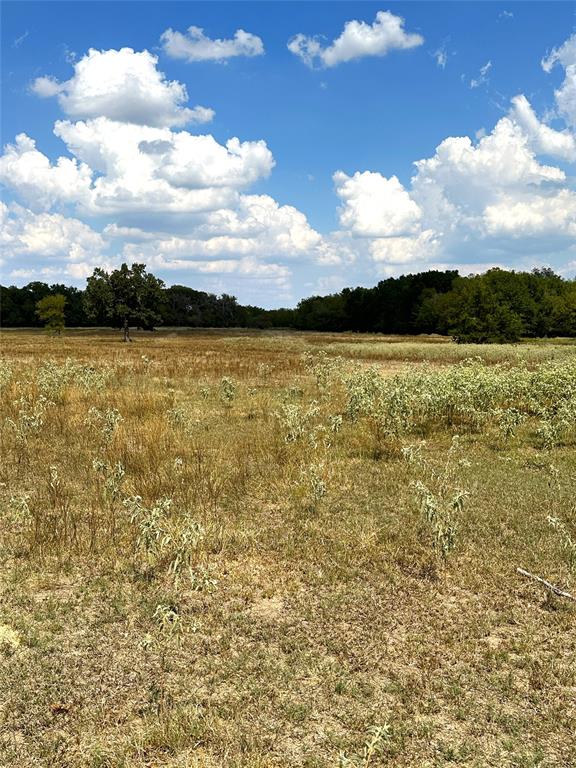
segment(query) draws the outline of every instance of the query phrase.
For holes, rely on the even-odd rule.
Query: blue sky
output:
[[[373,284],[386,275],[452,266],[466,273],[497,265],[521,270],[546,263],[570,277],[576,272],[576,195],[574,191],[576,62],[575,9],[571,2],[348,3],[344,2],[135,2],[4,2],[2,8],[2,140],[7,147],[0,164],[4,193],[3,283],[23,284],[34,279],[82,284],[95,265],[114,266],[123,261],[143,261],[167,282],[234,294],[242,301],[274,306],[293,303],[303,296],[340,289],[344,285]],[[235,136],[241,149],[226,145]],[[210,142],[188,137],[211,136]]]

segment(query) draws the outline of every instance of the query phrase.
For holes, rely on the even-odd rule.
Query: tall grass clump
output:
[[[469,465],[466,459],[457,457],[460,450],[459,440],[455,436],[442,465],[438,468],[425,459],[422,452],[405,450],[404,454],[408,461],[418,466],[422,479],[415,480],[412,486],[424,520],[430,532],[434,549],[445,561],[456,546],[459,524],[463,512],[465,500],[470,494],[461,487],[461,481],[459,477],[459,469]]]

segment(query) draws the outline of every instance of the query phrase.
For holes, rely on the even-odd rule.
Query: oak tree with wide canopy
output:
[[[123,329],[124,341],[130,341],[130,325],[150,331],[161,322],[164,284],[162,280],[147,272],[144,264],[134,264],[130,267],[124,262],[119,269],[113,270],[109,273],[100,268],[96,268],[92,276],[88,278],[84,301],[87,314],[98,324],[112,324]]]

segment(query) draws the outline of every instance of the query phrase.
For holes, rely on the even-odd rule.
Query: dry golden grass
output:
[[[3,334],[2,357],[13,368],[2,393],[0,496],[0,765],[75,768],[136,768],[153,767],[242,768],[367,766],[361,752],[373,726],[389,726],[369,766],[529,768],[576,765],[576,607],[515,574],[520,565],[576,593],[576,568],[569,545],[546,520],[550,514],[576,530],[576,466],[574,430],[546,448],[531,417],[506,441],[491,422],[476,430],[462,422],[416,434],[376,436],[368,421],[334,420],[345,412],[346,395],[340,380],[319,387],[302,354],[322,350],[349,360],[376,360],[385,376],[422,364],[449,365],[462,358],[461,349],[440,339],[384,339],[373,336],[198,331],[139,334],[131,345],[123,345],[115,333],[70,332],[58,340],[30,331]],[[437,482],[456,431],[462,436],[451,479],[470,494],[458,519],[456,546],[445,559],[433,547],[433,535],[419,508],[414,481]],[[547,359],[574,360],[576,347],[550,344],[474,350],[490,363],[508,360],[537,368]],[[424,437],[424,462],[405,461],[399,449]],[[291,441],[287,418],[297,413],[305,433]],[[172,499],[172,507],[154,521],[153,507],[162,498]],[[41,366],[55,360],[49,381]],[[68,357],[75,361],[58,384]],[[125,476],[113,480],[118,461]]]

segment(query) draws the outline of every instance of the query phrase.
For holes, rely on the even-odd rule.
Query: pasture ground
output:
[[[0,497],[0,766],[12,767],[105,768],[326,768],[339,766],[544,768],[576,766],[576,605],[515,574],[518,565],[576,593],[576,434],[569,420],[550,438],[540,422],[555,408],[554,374],[548,402],[525,407],[521,420],[507,431],[502,410],[479,411],[475,420],[464,409],[392,429],[392,418],[363,411],[351,418],[346,376],[375,368],[387,382],[422,371],[433,378],[478,355],[505,383],[513,371],[575,365],[576,345],[562,342],[483,347],[456,346],[444,339],[269,332],[169,331],[135,334],[133,344],[123,345],[117,332],[70,331],[58,339],[33,331],[3,332]],[[448,517],[429,522],[416,483],[425,484]],[[441,522],[454,523],[454,539],[443,556]],[[460,489],[468,494],[461,509],[450,501]],[[509,417],[522,407],[502,401]]]

